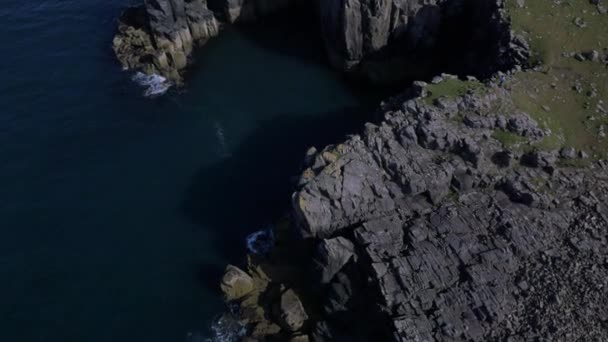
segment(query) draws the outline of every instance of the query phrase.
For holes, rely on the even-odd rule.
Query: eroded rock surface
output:
[[[417,79],[429,77],[448,64],[455,72],[487,76],[498,70],[505,70],[523,63],[529,55],[529,48],[523,40],[513,34],[502,0],[433,0],[429,1],[407,0],[331,0],[317,1],[295,0],[208,0],[145,0],[144,5],[126,10],[120,19],[118,32],[113,42],[114,51],[124,68],[141,70],[147,74],[158,74],[177,84],[181,83],[182,75],[194,47],[219,34],[221,21],[228,24],[255,20],[293,5],[299,5],[306,11],[292,11],[288,15],[318,15],[327,54],[332,64],[339,69],[368,79],[376,83],[389,83],[409,79]]]
[[[359,74],[378,83],[393,82],[405,77],[410,78],[428,77],[428,72],[436,67],[432,63],[441,63],[443,68],[447,60],[457,61],[461,72],[472,74],[488,75],[500,69],[506,69],[524,62],[529,54],[527,44],[511,33],[509,20],[502,0],[431,0],[427,1],[409,0],[328,0],[319,2],[323,35],[330,60],[336,67]]]
[[[118,32],[113,41],[113,49],[118,59],[125,68],[140,70],[148,74],[158,74],[177,84],[181,83],[182,78],[180,73],[188,64],[188,59],[195,46],[204,42],[219,33],[219,24],[212,12],[207,7],[206,0],[146,0],[142,6],[128,9],[119,20]]]
[[[313,341],[602,341],[608,338],[608,163],[596,161],[583,170],[560,166],[565,159],[556,151],[535,150],[533,145],[549,134],[528,115],[516,110],[507,91],[494,85],[457,97],[424,98],[429,93],[423,83],[416,83],[415,92],[423,97],[411,98],[411,93],[395,98],[383,105],[384,120],[378,124],[368,124],[361,134],[352,136],[340,144],[309,151],[298,190],[293,197],[293,225],[303,239],[292,243],[315,246],[308,262],[319,273],[309,273],[309,285],[298,279],[309,319],[297,334],[306,335]],[[520,146],[507,146],[495,139],[496,131],[520,136],[523,142]],[[271,338],[290,340],[291,333],[284,329]],[[269,258],[266,263],[281,263],[280,259]]]
[[[118,21],[118,31],[113,41],[113,49],[118,59],[125,69],[139,70],[147,74],[156,74],[164,77],[174,84],[180,85],[183,81],[183,72],[190,62],[190,58],[194,48],[198,45],[202,45],[209,39],[219,34],[221,22],[233,23],[239,21],[253,21],[263,16],[285,8],[300,0],[210,0],[208,4],[207,0],[145,0],[143,5],[127,9]],[[214,11],[209,8],[213,7]]]
[[[608,169],[605,163],[594,164],[589,170],[573,170],[556,167],[557,153],[508,151],[492,137],[493,131],[503,129],[527,138],[528,144],[546,135],[526,113],[513,112],[507,92],[494,88],[483,96],[470,94],[456,99],[439,99],[432,106],[420,98],[403,102],[396,100],[385,108],[385,120],[377,125],[368,124],[363,133],[325,151],[339,154],[337,160],[313,171],[315,175],[294,196],[294,207],[302,236],[319,240],[322,246],[327,237],[349,237],[356,249],[356,256],[328,286],[349,288],[347,301],[356,302],[383,326],[384,340],[407,341],[522,341],[540,339],[567,341],[582,340],[604,340],[608,338],[608,205]],[[322,320],[321,328],[312,331],[315,340],[329,341],[340,335],[345,340],[370,340],[377,332],[351,332],[343,322],[357,319],[352,309]],[[358,289],[351,288],[358,278],[369,279]],[[328,304],[335,302],[329,290]],[[505,158],[512,159],[510,163],[499,162]]]

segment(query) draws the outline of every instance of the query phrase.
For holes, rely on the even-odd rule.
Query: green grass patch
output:
[[[552,0],[538,0],[526,1],[523,8],[518,7],[515,0],[508,0],[507,5],[512,19],[514,31],[526,37],[534,52],[533,62],[543,63],[539,71],[519,72],[507,86],[511,91],[515,106],[520,110],[529,114],[543,126],[551,130],[552,134],[536,145],[541,149],[556,149],[562,146],[570,146],[591,152],[599,157],[606,157],[608,149],[608,141],[599,135],[600,127],[605,126],[608,134],[608,115],[597,112],[598,104],[608,110],[608,68],[603,63],[577,60],[567,54],[573,52],[582,52],[594,49],[602,53],[608,48],[608,15],[601,15],[594,6],[585,0],[568,0],[557,4]],[[577,17],[584,23],[586,27],[578,27],[574,22]],[[582,86],[582,92],[575,91],[573,86],[578,83]],[[596,96],[587,95],[594,88]]]
[[[501,130],[497,130],[493,132],[492,137],[497,140],[506,148],[512,149],[520,147],[523,144],[527,143],[527,139],[522,137],[518,135],[507,131]]]
[[[425,98],[425,101],[429,104],[434,104],[436,100],[442,97],[453,98],[464,95],[471,91],[478,92],[486,88],[482,83],[475,81],[466,81],[449,78],[437,84],[431,84],[426,88],[430,95]]]

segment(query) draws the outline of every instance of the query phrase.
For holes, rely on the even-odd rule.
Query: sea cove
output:
[[[142,96],[145,89],[132,82],[133,73],[123,71],[112,55],[111,46],[115,20],[131,1],[16,1],[10,0],[0,8],[0,33],[3,43],[0,125],[0,318],[3,322],[0,341],[39,341],[183,341],[189,331],[207,334],[211,321],[225,309],[217,285],[226,264],[243,259],[246,235],[264,227],[285,211],[291,187],[307,146],[327,144],[357,129],[379,101],[373,96],[362,96],[326,65],[318,36],[301,34],[297,27],[277,23],[282,29],[255,26],[246,31],[231,27],[198,51],[185,86],[153,99]]]

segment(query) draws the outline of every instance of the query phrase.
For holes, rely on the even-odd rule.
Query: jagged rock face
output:
[[[413,40],[419,41],[424,33],[437,30],[439,25],[438,4],[448,0],[435,0],[422,2],[415,0],[329,0],[320,2],[321,22],[328,51],[333,63],[346,69],[350,69],[365,58],[379,51],[388,45],[389,39],[404,35],[409,30]]]
[[[146,0],[141,7],[129,9],[124,13],[119,22],[119,31],[113,41],[113,48],[120,62],[128,69],[139,69],[149,74],[155,73],[165,77],[175,83],[181,83],[181,71],[188,65],[188,58],[192,52],[194,46],[203,42],[219,33],[219,24],[212,12],[207,8],[206,0]]]
[[[499,69],[507,69],[525,61],[529,54],[527,46],[511,36],[509,20],[503,9],[503,0],[328,0],[319,2],[323,36],[331,63],[338,68],[364,76],[377,83],[395,82],[405,78],[418,79],[428,77],[437,72],[439,66],[444,67],[442,60],[454,59],[455,70],[442,70],[487,76]],[[460,42],[447,50],[445,45],[454,44]],[[435,65],[429,63],[436,59]]]
[[[189,58],[195,46],[205,43],[209,39],[219,34],[220,25],[218,17],[232,23],[239,21],[250,21],[284,8],[301,0],[212,0],[209,5],[218,13],[209,10],[207,0],[145,0],[143,6],[127,9],[119,21],[118,33],[113,40],[113,48],[117,57],[125,69],[136,69],[148,74],[157,74],[180,86],[182,82],[182,73],[189,63]]]
[[[296,4],[318,7],[323,37],[330,62],[341,70],[367,78],[375,83],[388,83],[411,79],[429,78],[442,70],[487,77],[497,70],[505,70],[524,63],[529,56],[529,49],[525,42],[511,33],[510,24],[501,0],[328,0],[307,2],[303,0],[211,0],[208,5],[206,0],[145,0],[143,6],[126,11],[119,23],[119,32],[113,43],[115,53],[125,68],[142,70],[148,74],[157,73],[176,83],[182,82],[180,73],[186,66],[194,46],[218,34],[219,26],[217,17],[230,23],[256,20],[263,16]]]
[[[328,241],[341,241],[337,246],[354,245],[355,256],[336,257],[331,270],[332,277],[322,302],[326,313],[312,326],[311,335],[315,341],[446,341],[606,340],[608,336],[608,214],[608,165],[600,163],[587,170],[561,169],[556,164],[557,152],[522,152],[507,150],[491,137],[494,130],[505,130],[535,142],[547,134],[526,114],[514,112],[508,93],[496,88],[483,95],[468,95],[454,99],[438,99],[433,106],[420,99],[408,100],[396,99],[384,107],[385,119],[380,125],[368,125],[362,134],[318,152],[316,156],[332,154],[334,158],[311,158],[302,187],[294,196],[294,210],[301,235],[316,240],[320,250],[327,250]],[[363,315],[370,324],[353,326],[347,322],[360,321]]]

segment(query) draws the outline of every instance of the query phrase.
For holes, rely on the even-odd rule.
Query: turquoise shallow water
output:
[[[230,29],[201,49],[184,89],[155,99],[143,98],[143,90],[130,81],[131,74],[120,70],[109,49],[116,18],[129,0],[5,0],[0,8],[0,240],[0,341],[93,341],[183,341],[188,331],[207,331],[211,320],[224,309],[215,287],[225,263],[242,259],[246,234],[261,228],[287,208],[291,176],[295,174],[306,147],[330,143],[358,127],[372,108],[373,97],[349,86],[325,66],[317,36],[300,33],[307,24],[270,22],[243,30]]]

